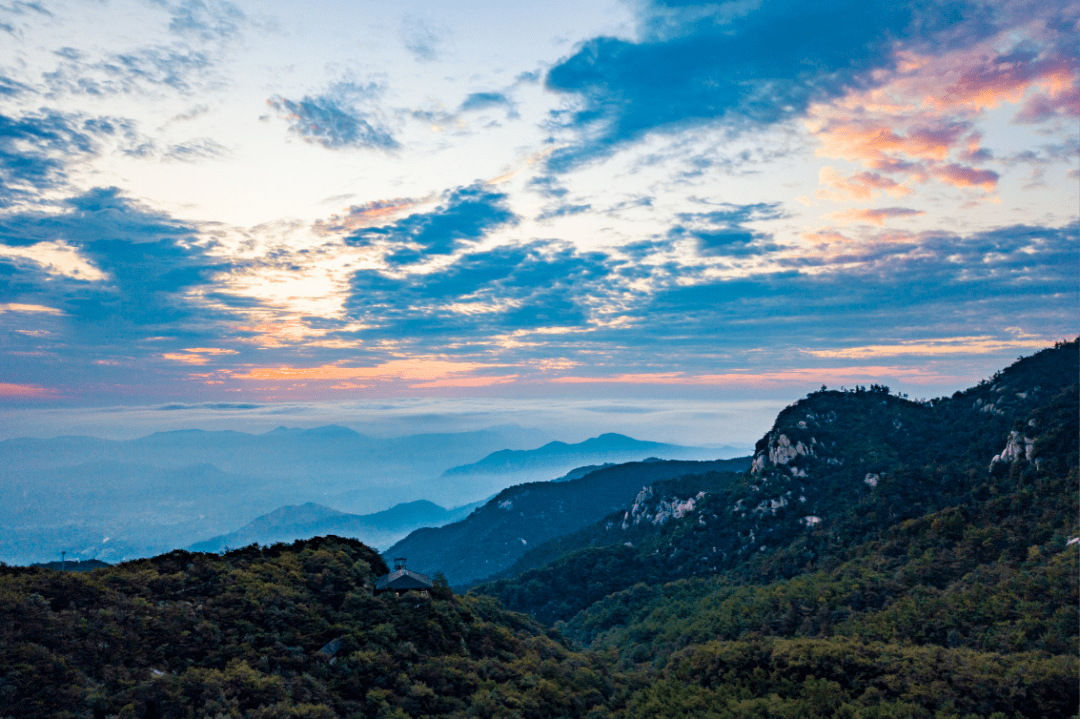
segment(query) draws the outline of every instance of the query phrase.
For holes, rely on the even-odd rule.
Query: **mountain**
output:
[[[45,563],[39,563],[31,565],[32,566],[58,571],[86,572],[110,566],[109,564],[95,559],[81,561],[77,560],[65,561],[64,560]]]
[[[229,716],[276,717],[588,717],[592,719],[793,718],[1076,719],[1080,686],[1080,344],[1074,340],[1022,359],[977,386],[947,398],[914,402],[880,387],[816,392],[786,408],[756,446],[752,467],[743,473],[701,472],[703,463],[643,462],[598,469],[578,479],[512,488],[457,524],[422,532],[475,551],[485,529],[498,541],[514,538],[512,530],[562,523],[592,497],[602,515],[520,554],[501,578],[457,596],[438,578],[429,596],[371,596],[373,580],[388,571],[383,558],[358,541],[331,537],[205,555],[180,551],[81,573],[0,566],[0,716],[144,717]]]
[[[344,427],[328,426],[311,429],[278,429],[258,435],[230,431],[208,432],[193,430],[157,433],[136,439],[120,441],[81,437],[0,441],[0,560],[21,564],[58,558],[62,549],[72,558],[99,558],[110,562],[164,552],[229,532],[280,506],[314,502],[361,515],[404,501],[423,498],[454,506],[493,495],[490,478],[479,488],[466,478],[433,482],[447,467],[484,457],[493,450],[531,445],[545,435],[511,425],[482,431],[382,439],[365,436]],[[379,542],[390,542],[397,538],[386,534]]]
[[[723,489],[657,484],[599,522],[534,551],[547,565],[523,556],[518,577],[506,576],[474,590],[496,596],[509,606],[550,622],[569,620],[598,600],[642,582],[654,585],[692,577],[724,576],[727,583],[782,580],[848,557],[854,546],[906,522],[955,508],[977,518],[1000,511],[985,507],[983,495],[1016,494],[1014,472],[1041,486],[1059,488],[1076,465],[1076,410],[1077,344],[1073,341],[1022,360],[988,381],[952,397],[917,403],[889,393],[886,387],[816,392],[781,412],[770,432],[757,444],[752,471]],[[1064,544],[1066,533],[1078,534],[1075,517],[1048,509],[1040,515],[1025,513],[1034,528],[1053,516],[1057,525],[1031,534],[1030,540]],[[668,522],[653,522],[672,503],[687,503],[693,497],[693,505]],[[1044,494],[1038,501],[1076,506],[1076,494]],[[587,576],[588,590],[569,594],[560,589]]]
[[[269,545],[278,542],[286,542],[318,536],[333,535],[358,539],[370,546],[388,546],[419,527],[437,527],[463,518],[483,503],[479,502],[448,510],[424,499],[412,502],[399,504],[384,511],[366,515],[357,515],[342,512],[311,502],[300,505],[289,505],[257,518],[237,531],[193,544],[189,550],[200,552],[216,552],[252,544]]]
[[[518,473],[544,471],[560,467],[562,472],[567,468],[588,463],[623,462],[640,460],[650,456],[659,456],[672,459],[699,459],[716,455],[713,451],[683,446],[638,440],[615,433],[608,433],[574,444],[554,441],[532,450],[520,450],[504,449],[490,454],[477,462],[448,469],[443,474],[444,478],[465,475]]]
[[[746,469],[751,462],[749,457],[740,459],[703,461],[655,460],[623,464],[595,470],[578,479],[556,482],[532,482],[505,489],[464,520],[440,528],[417,530],[385,552],[385,557],[404,556],[420,571],[442,572],[452,584],[459,585],[487,577],[513,564],[528,548],[591,523],[623,505],[646,485],[656,481],[693,473],[728,472]]]
[[[571,470],[561,477],[551,480],[555,482],[568,481],[574,479],[578,479],[594,471],[616,465],[610,461],[599,465],[588,465],[576,468]],[[656,458],[648,458],[642,461],[650,461]]]
[[[415,435],[388,439],[374,438],[343,427],[331,425],[309,429],[280,428],[258,435],[232,431],[182,430],[156,433],[132,440],[106,440],[89,437],[27,438],[0,441],[0,475],[105,462],[176,469],[206,463],[224,472],[291,481],[307,478],[319,485],[320,491],[349,489],[359,481],[369,484],[406,483],[434,478],[451,466],[473,461],[499,449],[521,447],[535,440],[542,433],[513,426],[461,433]]]

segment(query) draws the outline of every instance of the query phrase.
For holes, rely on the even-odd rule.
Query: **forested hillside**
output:
[[[659,681],[633,697],[631,716],[992,716],[1076,716],[1078,708],[1078,487],[1078,354],[1075,340],[1022,360],[985,383],[947,399],[914,403],[880,388],[817,392],[782,412],[771,432],[758,443],[753,471],[725,489],[659,483],[618,514],[542,548],[554,561],[475,589],[550,623],[591,649],[615,658],[622,670],[654,672]],[[683,514],[658,523],[656,497],[684,504]]]
[[[557,636],[523,615],[509,612],[487,597],[454,597],[443,584],[428,598],[397,599],[370,594],[373,579],[388,570],[375,552],[356,541],[330,537],[265,548],[250,547],[221,556],[180,551],[83,574],[0,566],[0,717],[174,718],[187,717],[236,717],[329,719],[341,716],[585,716],[595,709],[605,716],[623,691],[623,683],[600,657],[574,652]]]
[[[1062,508],[1076,506],[1076,496],[1068,491],[1068,474],[1076,465],[1076,406],[1077,345],[1075,341],[1024,359],[976,387],[949,398],[920,403],[890,394],[883,386],[844,392],[821,390],[782,411],[770,433],[757,444],[753,470],[723,489],[690,479],[678,488],[659,484],[601,522],[537,550],[555,561],[476,589],[547,621],[566,620],[600,597],[642,581],[653,584],[684,577],[725,574],[726,581],[757,582],[797,575],[848,557],[855,547],[906,520],[956,506],[978,518],[996,497],[1017,495],[1058,507],[1054,532],[1079,534]],[[664,503],[680,499],[684,512],[668,521],[654,521]],[[1040,512],[1026,509],[1009,521],[1035,522]],[[566,591],[577,582],[585,591]],[[1024,481],[1008,479],[1019,471]]]
[[[505,489],[465,519],[439,528],[426,528],[417,530],[385,552],[386,557],[403,556],[421,571],[442,571],[455,586],[486,578],[509,567],[531,547],[586,526],[625,504],[647,484],[688,474],[715,471],[725,472],[731,480],[737,476],[733,473],[749,467],[750,457],[726,460],[702,461],[649,460],[599,468],[580,478],[557,482],[530,482]]]

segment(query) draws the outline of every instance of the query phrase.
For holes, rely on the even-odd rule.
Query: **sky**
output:
[[[0,0],[0,410],[9,434],[93,425],[116,407],[132,426],[182,405],[197,424],[228,424],[236,408],[324,407],[310,417],[338,417],[379,407],[464,417],[481,401],[493,417],[568,406],[577,423],[596,402],[671,404],[688,428],[702,402],[751,403],[760,416],[823,385],[885,384],[916,397],[941,395],[971,385],[1021,356],[1080,333],[1080,80],[1076,2],[648,2],[226,2],[195,0]]]

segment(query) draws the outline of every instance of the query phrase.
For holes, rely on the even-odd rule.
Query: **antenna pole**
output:
[[[66,568],[66,550],[62,550],[61,555],[62,553],[62,570],[63,572]]]

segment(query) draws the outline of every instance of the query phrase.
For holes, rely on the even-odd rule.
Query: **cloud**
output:
[[[38,113],[14,117],[0,114],[0,207],[9,206],[15,202],[32,198],[39,192],[57,188],[66,183],[66,167],[73,160],[95,154],[99,149],[99,138],[117,133],[116,125],[104,119],[90,119],[54,111],[43,110]]]
[[[580,204],[578,205],[564,204],[551,209],[546,209],[537,216],[537,221],[541,221],[579,214],[587,212],[592,209],[592,204]]]
[[[60,212],[19,212],[0,217],[0,245],[36,259],[45,274],[37,277],[24,269],[13,275],[4,294],[23,303],[61,308],[72,321],[91,323],[97,336],[82,338],[107,343],[158,331],[161,326],[189,323],[189,328],[224,318],[221,314],[201,309],[199,302],[188,294],[193,289],[211,284],[216,275],[229,267],[221,259],[210,256],[195,227],[179,222],[124,197],[114,188],[99,188],[63,201]],[[76,272],[81,261],[89,270]],[[0,261],[9,256],[0,251]]]
[[[169,9],[172,17],[169,27],[170,31],[179,35],[205,40],[224,39],[237,35],[247,16],[234,4],[218,0],[184,0]]]
[[[12,97],[33,91],[31,87],[7,77],[0,76],[0,97]]]
[[[14,25],[30,14],[43,17],[53,17],[51,13],[39,2],[26,2],[22,0],[16,0],[7,5],[0,5],[0,30],[16,36],[20,35],[22,28]]]
[[[1058,338],[1054,337],[1034,337],[1006,339],[988,335],[912,340],[883,345],[863,345],[838,349],[804,350],[808,354],[815,357],[849,359],[862,359],[876,357],[965,355],[997,353],[1004,351],[1027,350],[1036,350],[1046,347]]]
[[[842,223],[855,222],[868,222],[882,227],[887,219],[904,218],[925,215],[923,211],[916,210],[909,208],[891,207],[889,208],[863,209],[852,209],[833,214],[833,218]]]
[[[267,100],[268,104],[290,121],[290,131],[308,142],[319,144],[329,149],[356,148],[391,150],[398,148],[399,144],[390,131],[381,122],[376,111],[364,109],[382,94],[383,88],[374,82],[366,85],[345,81],[333,84],[326,93],[316,96],[306,96],[297,102],[276,95]]]
[[[64,314],[56,308],[39,305],[12,303],[0,304],[0,314],[7,312],[40,313],[58,315]]]
[[[988,191],[993,190],[996,186],[1000,175],[992,170],[985,170],[951,163],[942,167],[936,168],[932,174],[949,184],[959,187],[979,187]]]
[[[617,279],[613,274],[618,264],[602,253],[581,253],[565,245],[539,241],[521,245],[506,245],[462,255],[451,264],[428,273],[390,276],[370,269],[354,274],[353,293],[347,304],[349,316],[367,326],[362,335],[371,340],[391,340],[400,346],[410,345],[420,349],[460,345],[497,347],[508,333],[560,328],[557,333],[572,332],[593,322],[595,311],[610,301]]]
[[[546,175],[544,176],[536,176],[530,179],[527,185],[529,189],[549,198],[560,198],[568,194],[568,190],[560,184],[556,176]]]
[[[808,110],[809,127],[822,143],[817,154],[860,163],[880,176],[907,186],[936,180],[955,187],[992,192],[997,188],[999,173],[984,166],[995,161],[991,152],[981,147],[982,135],[974,128],[986,111],[1006,103],[1019,105],[1016,123],[1042,123],[1059,118],[1080,116],[1080,54],[1076,50],[1075,29],[1080,17],[1076,4],[1050,3],[1040,5],[1006,2],[993,6],[981,32],[938,47],[914,46],[898,48],[895,67],[876,86],[854,91],[840,99],[815,104]],[[841,200],[847,188],[823,188],[823,196]]]
[[[196,162],[213,159],[219,159],[229,154],[228,149],[211,138],[196,138],[188,141],[168,146],[162,154],[163,159],[182,162]]]
[[[381,224],[418,206],[436,199],[434,196],[425,198],[396,198],[370,201],[359,205],[350,206],[349,210],[341,215],[334,214],[325,220],[318,220],[313,224],[317,233],[323,233],[349,231]]]
[[[443,33],[435,30],[422,20],[406,14],[401,23],[399,34],[404,47],[412,53],[415,59],[421,62],[432,62],[439,58],[439,47],[443,38]]]
[[[570,107],[555,114],[555,124],[581,132],[582,141],[551,156],[551,167],[564,169],[591,158],[605,156],[622,144],[638,140],[652,131],[677,131],[693,125],[722,122],[732,128],[768,125],[804,114],[811,103],[825,101],[877,84],[874,72],[893,68],[894,44],[914,32],[912,7],[902,2],[874,3],[840,0],[828,3],[807,3],[790,0],[752,6],[724,4],[708,6],[653,2],[645,3],[639,30],[642,38],[638,43],[610,37],[591,38],[549,71],[545,86],[568,97]]]
[[[845,178],[831,166],[824,166],[819,172],[819,182],[826,187],[817,192],[817,198],[838,201],[854,200],[868,202],[876,196],[875,190],[883,190],[895,197],[900,197],[911,193],[910,189],[892,179],[878,173],[864,172],[857,173]]]
[[[193,49],[181,43],[170,46],[152,46],[136,48],[126,52],[109,54],[98,60],[88,61],[83,53],[73,50],[59,54],[65,59],[55,70],[41,74],[53,96],[66,93],[105,97],[118,94],[139,94],[156,93],[166,88],[180,94],[187,95],[212,89],[217,84],[214,78],[215,56],[208,51]]]
[[[470,93],[459,107],[459,112],[469,112],[480,111],[493,108],[501,108],[505,110],[508,118],[515,119],[519,117],[514,103],[504,93],[494,92]]]
[[[430,212],[416,213],[389,225],[362,229],[349,236],[346,241],[350,244],[358,246],[382,245],[388,248],[387,260],[395,264],[404,264],[419,261],[430,255],[445,255],[467,243],[482,239],[490,232],[498,228],[517,224],[518,218],[508,207],[506,194],[494,190],[482,182],[443,193],[443,205]]]
[[[21,384],[0,382],[0,398],[5,398],[26,399],[48,397],[57,394],[57,390],[33,384]]]
[[[1055,118],[1075,117],[1080,116],[1080,88],[1074,85],[1056,93],[1037,93],[1031,96],[1022,109],[1014,118],[1015,122],[1023,124],[1039,124]]]
[[[772,235],[745,227],[746,222],[780,219],[785,216],[778,203],[757,203],[742,205],[723,203],[720,209],[697,213],[681,213],[676,217],[680,222],[669,230],[668,239],[673,241],[682,238],[690,238],[695,241],[697,254],[702,257],[728,257],[758,255],[776,250],[777,246],[770,242]]]
[[[808,368],[730,372],[710,374],[680,372],[660,373],[639,373],[602,376],[563,376],[549,380],[555,384],[586,385],[608,385],[613,384],[706,387],[711,386],[728,388],[765,389],[815,386],[826,382],[836,385],[842,382],[854,383],[858,381],[875,380],[886,378],[920,384],[930,384],[944,381],[949,378],[936,371],[922,367],[888,366],[861,366]]]

